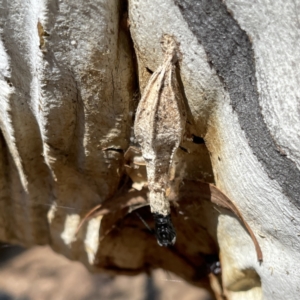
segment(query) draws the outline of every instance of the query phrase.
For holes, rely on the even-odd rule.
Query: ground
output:
[[[111,277],[105,274],[90,274],[81,263],[70,261],[64,257],[55,253],[48,247],[36,247],[29,250],[25,250],[19,247],[1,244],[0,247],[0,300],[40,300],[45,299],[66,300],[70,299],[75,300],[92,300],[100,299],[119,300],[123,299],[138,300],[143,299],[147,300],[160,299],[166,300],[170,299],[174,300],[178,299],[183,300],[211,300],[206,291],[192,286],[186,283],[174,275],[162,270],[156,270],[152,272],[151,276],[144,274],[132,277],[124,276]]]

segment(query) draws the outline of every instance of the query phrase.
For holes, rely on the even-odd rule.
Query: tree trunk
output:
[[[288,1],[205,0],[175,1],[139,0],[119,1],[114,0],[68,1],[11,0],[2,1],[0,11],[1,32],[0,55],[1,83],[0,96],[0,241],[29,246],[47,243],[58,252],[72,259],[82,261],[90,270],[132,274],[159,267],[175,272],[192,283],[214,291],[217,299],[298,299],[300,270],[296,267],[300,259],[299,229],[300,225],[300,141],[299,102],[300,92],[299,5],[294,1]],[[151,75],[164,62],[161,41],[165,34],[172,36],[179,46],[179,60],[176,66],[179,85],[184,98],[187,115],[185,138],[177,151],[171,181],[175,184],[170,195],[173,222],[177,232],[177,242],[173,247],[163,248],[157,245],[151,229],[154,225],[148,206],[136,207],[147,204],[147,181],[145,167],[132,130],[136,108]],[[222,275],[210,271],[220,258]],[[259,243],[264,261],[258,262]]]

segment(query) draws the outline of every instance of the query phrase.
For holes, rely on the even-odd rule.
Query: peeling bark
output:
[[[160,266],[174,272],[193,284],[206,287],[220,299],[296,299],[299,293],[298,280],[300,273],[294,267],[300,259],[299,226],[300,169],[299,108],[299,5],[293,1],[258,1],[251,3],[244,0],[182,1],[132,0],[126,1],[90,0],[82,2],[4,0],[0,9],[0,130],[0,241],[29,246],[49,243],[57,252],[84,263],[89,269],[131,274]],[[174,247],[163,249],[158,246],[153,235],[136,213],[153,228],[148,206],[137,208],[138,203],[144,205],[149,181],[132,129],[139,97],[143,93],[152,74],[163,62],[164,56],[160,46],[161,37],[172,36],[178,43],[180,58],[177,67],[179,88],[186,111],[186,139],[182,140],[173,159],[174,168],[169,173],[171,189],[167,192],[179,238]],[[235,215],[204,200],[226,200]],[[222,273],[214,276],[212,268],[220,258]],[[100,207],[101,215],[86,215],[95,207]],[[263,264],[257,262],[264,254]],[[190,182],[203,182],[198,186]]]

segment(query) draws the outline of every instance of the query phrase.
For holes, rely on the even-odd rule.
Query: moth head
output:
[[[172,63],[174,64],[181,58],[177,55],[180,55],[179,49],[179,45],[176,40],[174,36],[166,34],[165,33],[162,37],[160,42],[162,50],[165,56],[170,57],[168,56],[172,57]]]

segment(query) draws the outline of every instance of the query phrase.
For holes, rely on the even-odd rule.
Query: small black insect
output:
[[[219,256],[216,254],[205,254],[204,257],[206,262],[207,272],[208,273],[212,273],[215,275],[217,275],[221,274],[222,270],[220,261],[219,260]]]
[[[174,227],[172,223],[170,215],[165,216],[161,214],[155,213],[154,212],[155,228],[155,233],[157,240],[158,244],[161,246],[165,246],[165,247],[174,245],[176,240],[176,232]]]
[[[218,275],[221,273],[221,265],[219,261],[217,261],[213,263],[209,266],[210,270],[213,274]]]

